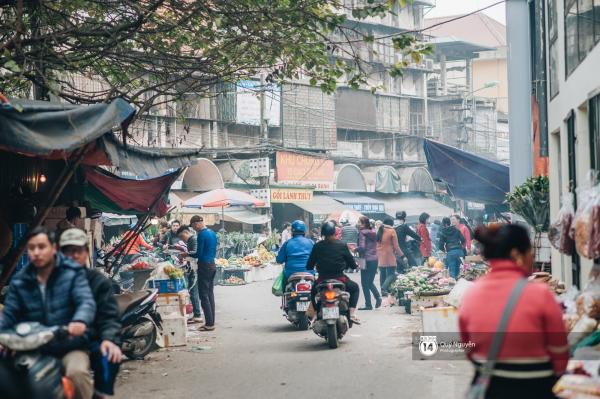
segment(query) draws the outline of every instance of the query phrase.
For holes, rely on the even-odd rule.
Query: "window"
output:
[[[600,169],[600,99],[600,95],[597,95],[589,100],[589,123],[590,145],[590,163],[592,169]]]
[[[600,39],[600,0],[565,0],[565,41],[566,75],[568,76],[583,60]],[[551,34],[557,30],[555,26],[551,26]],[[551,25],[553,25],[555,21],[551,21]],[[551,10],[551,18],[552,12],[556,10]]]
[[[557,21],[556,0],[548,0],[548,10],[549,14],[548,21],[548,31],[549,53],[549,88],[550,98],[554,97],[559,93],[558,72],[558,45],[557,40],[558,36],[557,27]]]

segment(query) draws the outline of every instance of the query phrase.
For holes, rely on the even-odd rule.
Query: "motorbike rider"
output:
[[[62,362],[65,369],[65,375],[71,379],[75,387],[77,399],[91,399],[93,394],[89,357],[85,351],[88,345],[85,333],[94,320],[96,307],[85,273],[80,266],[57,251],[53,234],[44,227],[36,227],[28,235],[27,249],[30,262],[11,280],[0,321],[0,330],[11,329],[21,322],[36,322],[48,326],[67,326],[70,337],[65,340],[54,341],[42,348],[42,353],[62,358]]]
[[[76,228],[65,230],[59,240],[60,249],[63,254],[74,261],[84,269],[97,307],[96,315],[91,326],[91,342],[90,351],[91,367],[94,372],[94,386],[96,393],[95,398],[100,398],[106,395],[114,395],[114,385],[122,357],[122,353],[119,346],[121,326],[118,307],[114,294],[111,280],[98,271],[85,267],[89,256],[88,240],[85,232]],[[108,362],[103,365],[103,357],[107,358]]]
[[[323,281],[331,279],[337,280],[345,284],[346,290],[350,295],[349,306],[350,317],[355,324],[361,324],[355,315],[360,293],[359,285],[343,274],[345,269],[355,269],[358,267],[347,245],[336,238],[336,226],[331,222],[325,222],[321,228],[321,234],[324,239],[315,244],[308,260],[307,269],[310,270],[316,269],[318,273],[318,278],[312,289],[311,296],[312,305],[316,310],[316,303],[315,298],[317,291],[317,286]]]
[[[309,272],[314,274],[314,270],[307,270],[306,265],[314,245],[313,241],[305,237],[306,231],[306,226],[304,222],[300,220],[296,220],[291,224],[292,232],[292,238],[286,241],[280,249],[276,258],[277,263],[284,264],[284,276],[286,283],[292,274],[300,272]]]

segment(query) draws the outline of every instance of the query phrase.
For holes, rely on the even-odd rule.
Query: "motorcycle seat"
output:
[[[345,284],[342,282],[338,280],[334,279],[327,279],[329,280],[325,280],[319,283],[318,288],[325,287],[330,284],[331,284],[336,288],[345,288]]]
[[[136,306],[145,300],[151,293],[145,290],[141,290],[143,291],[139,291],[131,293],[124,293],[116,296],[116,299],[120,315],[124,314],[129,308]]]
[[[313,274],[304,272],[293,273],[288,279],[288,282],[300,280],[305,280],[314,281],[315,278]]]

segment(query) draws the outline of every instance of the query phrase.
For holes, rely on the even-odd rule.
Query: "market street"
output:
[[[342,398],[382,398],[401,397],[447,399],[462,398],[472,374],[471,367],[467,362],[415,361],[411,360],[410,331],[418,331],[420,327],[419,317],[402,314],[398,307],[358,313],[364,323],[352,329],[337,350],[328,349],[324,340],[319,338],[311,331],[298,332],[280,315],[279,299],[271,295],[271,281],[236,287],[220,286],[216,288],[217,318],[218,329],[212,333],[202,333],[207,342],[190,339],[188,346],[151,353],[144,362],[125,362],[116,393],[116,398],[186,398],[191,397],[214,398],[255,398],[304,396],[319,392],[319,397]]]

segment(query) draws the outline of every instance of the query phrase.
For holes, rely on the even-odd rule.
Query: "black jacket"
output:
[[[398,239],[398,243],[403,252],[406,252],[405,249],[408,249],[406,238],[408,236],[412,237],[415,241],[420,242],[421,240],[420,236],[415,232],[406,224],[402,224],[395,227],[395,229]]]
[[[100,341],[107,340],[116,344],[120,344],[120,332],[121,326],[118,307],[115,297],[111,280],[98,271],[94,270],[86,269],[88,281],[95,301],[97,306],[96,316],[92,324],[92,330],[91,339],[94,341]]]
[[[346,244],[338,240],[333,241],[323,240],[314,245],[308,260],[306,268],[310,270],[316,269],[319,275],[319,280],[328,279],[332,279],[343,276],[344,269],[357,269],[356,263]]]
[[[439,243],[438,248],[447,252],[448,251],[454,249],[462,249],[465,242],[465,238],[455,226],[451,226],[441,228],[439,235]]]

